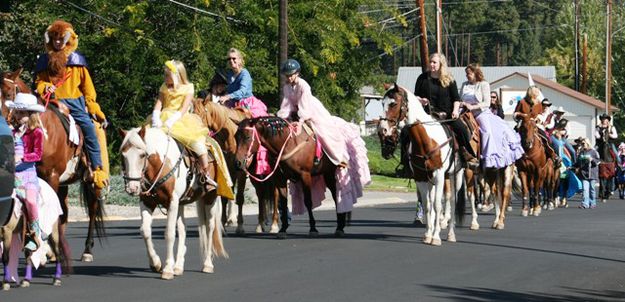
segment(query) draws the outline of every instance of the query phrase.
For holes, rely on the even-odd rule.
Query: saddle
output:
[[[468,130],[470,134],[470,144],[472,148],[478,159],[481,158],[481,138],[479,129],[479,125],[476,120],[472,112],[468,111],[460,115],[460,120],[464,123]]]
[[[317,166],[320,162],[323,155],[323,149],[321,144],[314,131],[312,126],[308,120],[301,124],[301,128],[297,127],[298,123],[291,123],[296,127],[293,127],[295,135],[299,135],[302,130],[307,134],[309,138],[312,138],[315,142],[315,155],[313,164]],[[286,160],[296,153],[304,144],[300,144],[300,145],[287,154],[282,157],[282,160]]]

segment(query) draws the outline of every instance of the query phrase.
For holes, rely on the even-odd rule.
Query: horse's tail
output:
[[[212,222],[215,226],[212,236],[213,236],[213,249],[214,255],[219,257],[228,258],[229,256],[225,249],[223,243],[223,239],[222,235],[225,231],[223,225],[220,221],[221,214],[223,209],[221,203],[215,201],[214,205],[215,209],[215,213],[214,213],[212,218]]]
[[[90,218],[92,213],[94,214],[94,227],[99,241],[101,244],[102,239],[106,237],[106,233],[104,223],[104,218],[106,215],[104,209],[104,198],[100,198],[96,195],[94,190],[88,185],[84,183],[81,183],[82,198],[81,199],[83,206],[87,208]]]
[[[456,221],[458,225],[462,225],[464,223],[464,219],[466,207],[466,186],[465,181],[463,181],[459,190],[457,191],[456,196],[456,202],[455,211]]]
[[[57,255],[57,261],[61,261],[62,270],[65,274],[69,274],[73,273],[73,268],[71,264],[71,249],[68,243],[65,235],[65,231],[66,223],[61,223],[61,218],[57,223],[58,237],[58,241],[57,243],[58,247],[59,255]]]

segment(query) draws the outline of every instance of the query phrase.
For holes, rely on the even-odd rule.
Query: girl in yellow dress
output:
[[[201,168],[207,184],[207,189],[212,190],[216,189],[217,183],[209,177],[209,173],[215,168],[209,164],[208,151],[206,145],[206,138],[209,132],[208,128],[204,125],[198,116],[189,112],[194,94],[194,85],[188,81],[186,70],[182,62],[171,60],[165,63],[165,81],[159,90],[159,96],[155,103],[152,115],[152,127],[157,128],[161,128],[175,139],[196,153],[200,160]]]

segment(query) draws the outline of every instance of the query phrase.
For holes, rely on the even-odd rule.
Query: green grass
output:
[[[399,149],[397,149],[395,153],[395,157],[388,160],[384,159],[381,155],[381,148],[379,140],[377,136],[373,135],[367,137],[363,137],[368,151],[367,155],[369,159],[369,166],[371,174],[378,175],[382,175],[391,177],[395,177],[395,169],[399,162]]]
[[[110,181],[110,191],[106,200],[106,204],[122,205],[127,206],[139,206],[139,198],[128,194],[125,192],[124,183],[122,176],[118,175],[112,175]],[[69,186],[69,198],[70,204],[75,205],[80,205],[80,185],[77,183]]]
[[[379,175],[372,175],[372,181],[370,185],[366,187],[366,190],[379,191],[400,192],[404,193],[415,192],[416,189],[414,181],[407,179],[398,178],[390,177]]]

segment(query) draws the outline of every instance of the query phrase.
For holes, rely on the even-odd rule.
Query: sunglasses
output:
[[[491,99],[497,99],[497,96],[490,96]]]
[[[230,57],[225,60],[227,61],[235,61],[238,59],[235,57]]]

